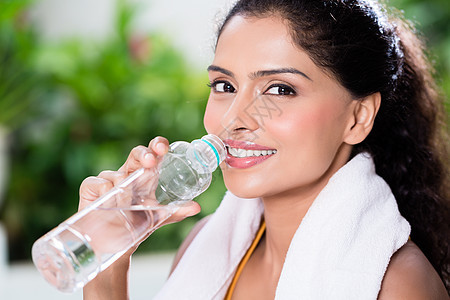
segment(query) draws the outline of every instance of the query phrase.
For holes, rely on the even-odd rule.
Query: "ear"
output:
[[[348,144],[353,145],[357,144],[363,141],[369,134],[373,127],[374,121],[380,106],[381,102],[381,96],[379,92],[377,92],[366,97],[362,99],[354,100],[356,102],[353,114],[349,124],[349,128],[344,138],[344,142]]]

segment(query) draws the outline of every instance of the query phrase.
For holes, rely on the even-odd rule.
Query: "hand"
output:
[[[97,176],[92,176],[85,179],[80,186],[80,194],[79,211],[97,199],[102,195],[110,190],[135,171],[143,167],[146,168],[154,168],[167,152],[169,148],[169,144],[168,140],[162,137],[157,137],[151,140],[148,147],[142,146],[135,147],[130,153],[126,161],[118,171],[103,171]],[[167,224],[181,221],[185,218],[199,213],[201,208],[196,202],[190,201],[184,205],[171,217],[164,223]]]
[[[159,162],[169,149],[169,142],[164,137],[156,137],[149,143],[148,147],[142,146],[135,147],[130,153],[126,161],[118,171],[103,171],[97,176],[92,176],[85,179],[80,186],[80,196],[79,209],[82,209],[110,190],[135,171],[141,168],[155,168]],[[131,255],[137,248],[140,243],[148,237],[147,235],[106,270],[101,273],[84,288],[85,299],[123,299],[127,293],[127,276]],[[179,209],[168,219],[162,225],[180,221],[187,217],[194,215],[200,212],[201,209],[197,202],[189,201]]]

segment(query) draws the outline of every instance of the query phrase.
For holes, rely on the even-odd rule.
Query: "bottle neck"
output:
[[[189,156],[191,156],[191,160],[196,161],[205,170],[202,172],[213,172],[220,164],[226,157],[226,149],[224,144],[221,139],[214,135],[209,134],[205,136],[200,139],[195,140],[191,142],[192,147]]]

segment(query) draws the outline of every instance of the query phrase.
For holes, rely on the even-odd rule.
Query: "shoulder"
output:
[[[212,215],[208,215],[197,222],[186,238],[183,242],[178,250],[173,262],[170,273],[172,273],[175,268],[184,254],[186,250],[189,246],[193,240],[208,221],[211,216]]]
[[[443,283],[430,263],[420,249],[413,243],[413,242],[409,241],[392,256],[392,257],[383,280],[381,290],[379,296],[379,300],[402,299],[434,299],[438,300],[443,299],[449,299],[448,295]]]

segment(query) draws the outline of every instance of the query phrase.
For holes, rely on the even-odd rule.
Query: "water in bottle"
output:
[[[35,242],[32,249],[32,256],[35,265],[48,282],[63,292],[72,292],[82,287],[110,265],[134,245],[153,232],[185,202],[191,200],[203,192],[210,184],[213,172],[225,158],[226,152],[223,142],[215,135],[208,135],[191,143],[183,142],[176,142],[170,145],[170,149],[156,169],[138,169],[118,185],[88,206],[71,217]]]

